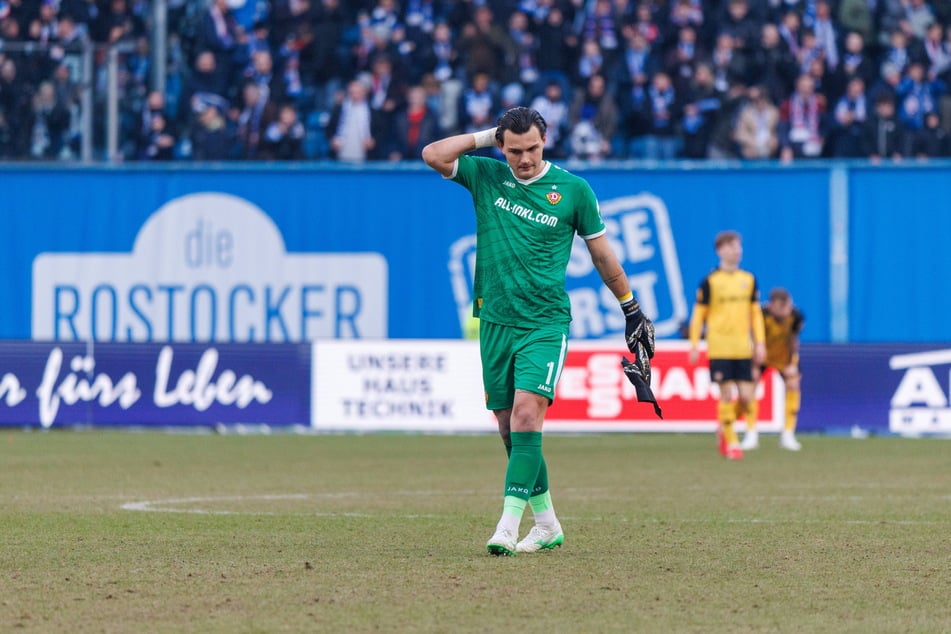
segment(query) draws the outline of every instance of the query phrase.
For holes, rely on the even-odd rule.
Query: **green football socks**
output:
[[[537,481],[542,460],[541,446],[542,442],[542,432],[511,432],[512,445],[506,474],[504,496],[502,521],[517,528],[519,522]]]
[[[531,495],[530,501],[535,509],[535,500],[541,496],[545,495],[549,507],[550,505],[550,500],[548,476],[547,465],[543,454],[540,459],[540,464],[538,474]],[[507,455],[511,457],[512,447],[511,441],[504,443]]]

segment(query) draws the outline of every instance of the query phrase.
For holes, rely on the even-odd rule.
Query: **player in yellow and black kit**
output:
[[[789,291],[783,288],[775,288],[770,291],[768,302],[762,306],[767,350],[766,360],[754,375],[754,379],[768,368],[772,368],[782,376],[785,384],[785,414],[784,427],[780,437],[780,448],[792,451],[798,451],[802,448],[795,435],[801,398],[800,386],[801,376],[799,365],[799,336],[804,324],[804,315],[793,302]],[[746,413],[747,431],[741,446],[745,451],[758,448],[758,433],[755,426],[758,410],[755,399]]]
[[[729,459],[742,459],[742,452],[734,426],[738,408],[746,412],[754,399],[754,364],[759,365],[766,360],[766,352],[763,314],[759,305],[759,292],[755,275],[738,267],[742,256],[742,238],[736,231],[723,231],[717,235],[714,244],[719,260],[718,267],[703,279],[698,290],[689,328],[690,350],[690,363],[695,364],[698,358],[697,346],[705,327],[711,378],[720,388],[718,443],[720,452]],[[738,405],[732,402],[734,385],[738,396]]]

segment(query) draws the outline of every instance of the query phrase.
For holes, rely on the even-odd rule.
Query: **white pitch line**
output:
[[[121,505],[121,509],[130,511],[174,513],[209,515],[244,515],[267,516],[288,514],[268,511],[251,511],[217,510],[197,508],[180,508],[181,505],[256,500],[269,501],[292,500],[304,500],[313,496],[305,494],[273,494],[271,495],[245,495],[175,498],[145,501],[128,502]],[[362,512],[337,512],[316,511],[305,513],[297,513],[296,515],[323,517],[370,518],[375,514]],[[357,497],[355,493],[340,492],[336,493],[318,494],[314,497],[347,498]],[[432,519],[440,516],[425,514],[405,514],[398,516],[404,519]],[[406,492],[407,495],[423,494],[427,492]]]
[[[266,501],[303,500],[314,498],[346,498],[355,497],[360,494],[349,492],[335,492],[310,495],[299,494],[242,495],[193,497],[131,502],[123,503],[120,508],[130,511],[176,513],[207,515],[244,515],[267,516],[288,514],[266,511],[215,510],[204,508],[181,508],[182,505],[236,501],[240,502],[256,500]],[[561,516],[562,520],[568,522],[608,522],[652,524],[705,524],[724,523],[729,524],[808,525],[821,524],[917,526],[922,525],[948,525],[951,520],[908,520],[875,518],[866,520],[776,519],[751,517],[717,518],[653,518],[584,516]],[[406,519],[431,519],[449,517],[445,514],[406,514],[393,516],[383,513],[314,511],[293,514],[314,517],[366,518],[385,516]],[[862,500],[862,496],[847,496],[843,498],[836,496],[791,496],[796,499],[819,499],[826,501],[845,499],[852,501]],[[403,495],[429,495],[436,492],[426,491],[406,491],[395,493]],[[761,495],[759,499],[773,499]],[[939,499],[951,499],[945,495]],[[775,499],[790,499],[789,496]]]
[[[242,495],[230,496],[204,497],[178,498],[160,500],[129,502],[121,505],[122,510],[149,512],[166,512],[225,515],[238,514],[244,514],[238,511],[217,511],[202,509],[166,508],[171,505],[176,506],[186,504],[211,503],[218,502],[256,500],[272,501],[279,500],[305,499],[309,496],[304,494],[282,494],[278,495],[254,495],[246,496]],[[256,512],[253,514],[273,514],[265,512]]]

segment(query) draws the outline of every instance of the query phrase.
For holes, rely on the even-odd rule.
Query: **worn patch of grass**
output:
[[[497,438],[486,436],[232,436],[102,432],[7,432],[0,433],[0,630],[44,632],[372,632],[951,632],[951,553],[946,545],[951,522],[951,480],[947,441],[805,437],[802,453],[780,452],[767,436],[763,448],[735,464],[718,458],[711,437],[684,435],[546,436],[545,445],[556,507],[566,532],[566,546],[554,552],[499,560],[483,552],[500,510],[505,455]]]

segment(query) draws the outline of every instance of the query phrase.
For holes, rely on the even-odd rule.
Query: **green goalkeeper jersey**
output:
[[[473,294],[474,315],[486,321],[510,326],[529,327],[553,326],[566,328],[571,321],[570,304],[565,287],[566,271],[575,234],[587,239],[596,237],[605,231],[595,194],[586,181],[548,162],[538,176],[526,181],[517,180],[506,163],[492,158],[463,155],[458,160],[452,179],[469,189],[473,199],[477,222],[477,253]]]

